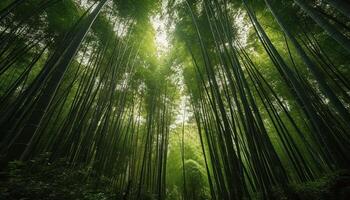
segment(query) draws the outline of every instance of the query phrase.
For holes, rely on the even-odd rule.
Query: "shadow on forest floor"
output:
[[[59,162],[51,163],[45,156],[25,163],[18,161],[11,162],[6,170],[1,172],[0,176],[0,200],[15,200],[19,199],[32,200],[50,200],[77,199],[92,200],[123,199],[122,192],[116,192],[105,188],[110,188],[111,180],[104,176],[100,176],[95,172],[90,169],[76,167],[74,169],[63,160]],[[301,184],[291,184],[287,189],[275,188],[271,199],[282,200],[348,200],[350,197],[350,172],[346,170],[342,170],[327,175],[314,181]],[[153,199],[151,195],[144,195],[143,199]],[[260,199],[258,196],[253,199]]]

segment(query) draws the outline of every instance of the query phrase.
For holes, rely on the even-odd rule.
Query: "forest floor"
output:
[[[67,163],[63,161],[54,163],[50,163],[48,159],[44,157],[24,163],[19,161],[11,162],[6,170],[1,172],[0,177],[0,200],[49,200],[76,199],[93,200],[116,199],[125,199],[125,192],[121,191],[113,191],[105,188],[110,188],[111,181],[105,176],[99,175],[95,172],[85,168],[81,168],[77,167],[73,168]],[[350,172],[346,170],[331,173],[321,178],[314,181],[301,184],[291,184],[287,189],[275,188],[271,199],[282,200],[348,200],[350,196]],[[144,194],[142,199],[154,199],[152,194]],[[258,195],[252,199],[260,199]]]

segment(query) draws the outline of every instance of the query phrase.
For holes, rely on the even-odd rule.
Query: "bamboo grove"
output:
[[[46,153],[51,163],[63,160],[71,169],[82,168],[87,170],[85,177],[99,181],[105,176],[110,180],[106,189],[119,193],[119,199],[276,199],[276,188],[288,192],[289,185],[313,182],[328,173],[340,170],[349,170],[350,162],[350,59],[350,2],[339,0],[282,0],[162,0],[2,0],[0,4],[0,163],[1,170],[16,159],[26,163]],[[166,50],[160,50],[154,39],[159,31],[154,25],[154,15],[163,20],[169,43]]]

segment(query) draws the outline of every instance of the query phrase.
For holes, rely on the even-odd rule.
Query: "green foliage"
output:
[[[98,200],[115,199],[116,194],[107,190],[110,180],[105,178],[88,177],[92,174],[91,170],[85,167],[77,167],[73,168],[62,159],[62,160],[51,163],[48,158],[49,154],[46,154],[36,159],[26,162],[16,161],[10,162],[6,171],[1,174],[4,178],[0,181],[0,199],[31,199],[54,200],[71,199]]]
[[[79,20],[83,20],[92,13],[78,3],[86,1],[61,0],[40,10],[38,5],[46,0],[26,0],[10,13],[0,25],[0,67],[1,71],[0,100],[1,121],[0,132],[5,132],[0,151],[5,153],[8,141],[20,140],[22,131],[31,126],[31,113],[44,108],[37,103],[40,96],[52,95],[53,100],[40,115],[41,121],[26,141],[30,141],[30,157],[34,157],[42,152],[53,151],[53,155],[46,154],[27,162],[13,161],[1,175],[0,188],[0,199],[119,199],[127,192],[130,198],[141,199],[214,199],[211,194],[223,199],[238,199],[250,196],[254,199],[269,199],[271,195],[278,199],[340,199],[347,195],[343,186],[349,183],[347,174],[334,174],[312,181],[323,173],[340,168],[348,149],[346,145],[337,147],[348,142],[347,126],[321,91],[319,85],[277,23],[263,0],[247,1],[277,53],[271,53],[266,44],[267,40],[261,41],[248,16],[246,7],[240,1],[202,0],[166,1],[166,12],[161,0],[110,0],[99,14],[90,29],[86,29],[86,38],[77,49],[79,55],[74,57],[60,80],[58,89],[51,92],[45,92],[60,65],[52,65],[47,61],[60,44],[71,44],[71,39],[66,34]],[[344,76],[345,82],[350,76],[350,61],[346,52],[292,1],[271,0],[277,14],[285,20],[285,24],[320,70],[334,91],[349,109],[349,86],[338,81]],[[165,11],[168,25],[172,47],[165,55],[158,55],[155,39],[157,34],[151,18]],[[182,126],[176,121],[180,96],[189,97],[193,116],[184,125],[184,145],[181,141]],[[349,36],[347,20],[321,0],[315,6],[343,24],[342,32]],[[303,102],[291,86],[293,74],[310,96],[310,105]],[[34,57],[44,45],[49,45],[33,66],[29,67]],[[247,40],[243,46],[237,45],[240,40],[241,28],[245,28]],[[15,0],[0,0],[0,11],[4,8]],[[277,66],[290,67],[291,73],[282,72]],[[234,16],[238,13],[242,13],[242,19],[236,23]],[[312,41],[321,47],[314,52],[311,46]],[[116,27],[125,28],[125,33],[116,32]],[[57,49],[57,58],[67,53]],[[24,70],[29,70],[27,75],[18,80]],[[280,64],[277,55],[281,56],[286,66]],[[318,116],[316,122],[310,117],[310,113]],[[88,4],[101,2],[96,0],[87,0]],[[305,114],[306,107],[313,111]],[[8,91],[8,98],[1,98]],[[33,49],[22,50],[32,45]]]
[[[159,1],[151,0],[137,1],[139,0],[115,0],[116,7],[121,17],[130,18],[137,20],[137,21],[148,20],[148,17],[152,14],[154,10],[158,8],[159,4]]]
[[[210,195],[207,182],[205,169],[195,161],[193,160],[186,160],[185,163],[186,183],[186,190],[188,194],[187,195],[189,198],[194,200],[198,199],[209,199]]]
[[[82,14],[82,10],[77,7],[72,0],[63,0],[53,6],[49,7],[46,12],[49,26],[49,31],[58,35],[62,34],[69,30],[76,22]]]
[[[330,199],[344,200],[348,198],[349,192],[350,175],[348,171],[338,171],[326,175],[314,181],[302,183],[296,184],[298,183],[291,184],[286,188],[275,187],[273,193],[274,198],[282,200],[292,200],[296,199],[301,200],[332,200]]]

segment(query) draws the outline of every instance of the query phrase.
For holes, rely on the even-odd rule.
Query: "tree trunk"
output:
[[[325,78],[321,72],[319,70],[315,64],[308,56],[294,36],[292,34],[288,28],[280,17],[275,11],[271,4],[270,0],[265,0],[266,3],[277,22],[282,29],[283,31],[290,40],[294,46],[298,54],[302,60],[310,70],[319,84],[324,93],[329,99],[330,101],[342,117],[346,123],[350,121],[350,115],[346,108],[345,108],[341,102],[328,85]],[[296,0],[294,1],[302,2],[302,0]]]
[[[54,70],[51,78],[46,85],[37,101],[37,102],[32,112],[20,133],[11,146],[10,146],[8,155],[7,156],[7,160],[18,159],[25,159],[27,150],[30,145],[34,135],[40,124],[57,90],[70,63],[74,57],[86,35],[103,7],[106,4],[107,0],[102,0],[94,10],[82,23],[79,29],[74,35],[71,40],[68,44],[63,53],[54,64]]]
[[[326,2],[327,2],[339,11],[350,19],[350,2],[346,0],[326,0]]]
[[[342,32],[337,31],[336,27],[334,27],[321,16],[315,9],[310,6],[303,0],[294,0],[296,4],[298,4],[314,21],[327,32],[328,36],[329,35],[335,40],[345,49],[349,52],[350,52],[350,40],[341,33]],[[349,11],[348,15],[350,13]]]
[[[5,17],[11,12],[18,6],[25,1],[27,0],[16,0],[13,2],[5,8],[4,9],[0,11],[0,21]]]

